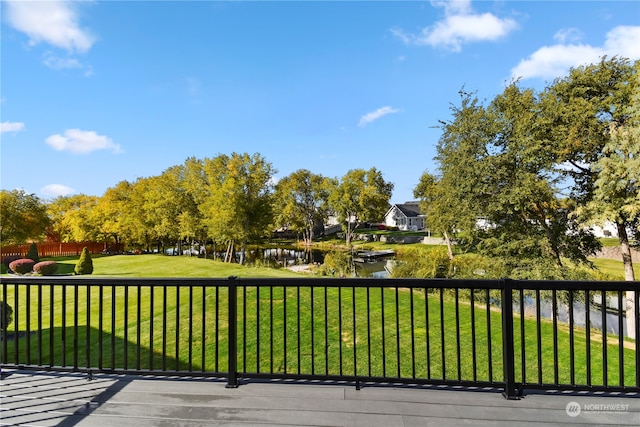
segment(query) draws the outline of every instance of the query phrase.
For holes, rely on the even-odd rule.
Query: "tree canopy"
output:
[[[347,245],[349,245],[353,236],[355,226],[360,220],[373,221],[381,221],[388,208],[394,185],[384,180],[382,173],[374,167],[368,170],[356,169],[348,171],[340,180],[337,186],[333,188],[330,194],[329,201],[340,222],[344,224]]]
[[[39,198],[33,194],[29,194],[22,190],[0,190],[0,241],[4,244],[17,244],[24,243],[29,240],[39,240],[44,236],[51,220],[47,214],[47,209],[45,203]]]
[[[274,201],[275,227],[286,227],[301,232],[306,245],[311,244],[315,236],[314,230],[318,226],[322,227],[329,215],[330,210],[329,203],[330,192],[337,184],[336,180],[313,173],[305,169],[300,169],[279,180],[275,188]]]

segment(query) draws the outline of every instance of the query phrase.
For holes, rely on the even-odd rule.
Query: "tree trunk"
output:
[[[563,267],[560,250],[559,251],[557,240],[554,236],[552,231],[546,222],[546,218],[544,217],[539,220],[539,224],[543,227],[552,252],[557,265],[561,268]]]
[[[247,245],[246,240],[242,242],[241,249],[239,265],[244,265],[246,256],[247,256]]]
[[[635,279],[630,245],[629,244],[626,228],[626,224],[623,222],[616,222],[621,249],[626,281],[634,281]],[[626,315],[627,335],[629,338],[636,339],[635,332],[635,308],[634,304],[635,298],[635,292],[631,291],[627,291],[625,296],[626,302]]]
[[[229,240],[227,248],[224,259],[224,262],[232,262],[232,258],[234,253],[234,242],[233,240]]]
[[[632,259],[631,250],[629,243],[626,229],[626,225],[622,222],[616,222],[617,229],[621,248],[623,265],[624,265],[625,279],[627,281],[635,281]]]
[[[444,231],[443,236],[444,234],[445,242],[447,247],[448,255],[449,259],[453,261],[454,257],[452,250],[452,246],[450,238],[448,234],[448,232]]]
[[[349,215],[347,221],[346,241],[346,246],[350,246],[352,236],[351,223],[349,218],[351,217]]]

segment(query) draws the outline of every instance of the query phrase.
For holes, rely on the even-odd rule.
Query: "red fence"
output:
[[[119,252],[123,250],[123,245],[111,243],[107,244],[103,242],[69,242],[65,243],[59,242],[53,242],[51,243],[37,243],[38,253],[40,257],[73,256],[80,255],[84,247],[87,247],[90,253],[94,254],[103,252],[108,247],[111,252]],[[2,258],[15,255],[24,256],[28,251],[30,244],[24,244],[22,245],[13,245],[0,247],[0,257]]]

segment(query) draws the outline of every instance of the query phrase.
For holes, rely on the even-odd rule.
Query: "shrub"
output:
[[[11,306],[4,301],[0,301],[0,331],[5,331],[12,322],[13,320],[13,310]]]
[[[26,274],[31,272],[35,263],[32,259],[22,258],[9,263],[9,269],[17,274]]]
[[[87,247],[84,247],[79,260],[75,267],[74,271],[76,275],[88,275],[92,274],[93,270],[93,266],[92,259]]]
[[[37,246],[35,242],[32,242],[25,257],[25,258],[33,260],[36,263],[40,262]]]
[[[343,251],[332,251],[326,254],[325,254],[323,267],[325,274],[334,276],[345,277],[351,273],[352,269],[353,261],[350,253]]]
[[[392,277],[397,278],[446,278],[452,275],[451,261],[448,257],[447,249],[443,246],[436,246],[438,247],[427,248],[416,250],[403,250],[401,255],[398,258],[399,262],[394,265],[392,272]]]
[[[43,262],[36,263],[33,267],[33,271],[37,274],[44,276],[49,276],[54,274],[58,268],[58,264],[54,261],[41,261]]]

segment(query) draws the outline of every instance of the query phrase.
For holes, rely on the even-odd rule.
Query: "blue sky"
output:
[[[178,1],[1,1],[1,189],[22,189],[48,200],[60,195],[81,193],[100,196],[119,181],[157,175],[190,157],[204,158],[234,152],[261,153],[283,177],[301,168],[338,179],[351,169],[376,167],[395,187],[392,202],[399,203],[412,199],[413,190],[424,170],[435,171],[435,149],[439,136],[438,121],[450,119],[450,104],[457,104],[462,86],[490,100],[514,77],[521,77],[523,85],[540,89],[573,66],[596,62],[604,54],[640,59],[640,1],[466,1],[400,2],[328,1],[242,2]]]

